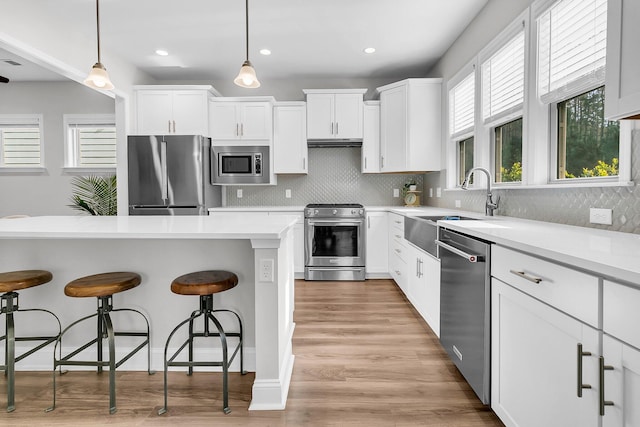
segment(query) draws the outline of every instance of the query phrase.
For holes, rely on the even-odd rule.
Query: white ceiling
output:
[[[391,78],[424,77],[432,65],[438,60],[485,4],[488,0],[249,0],[249,55],[260,79],[311,78]],[[102,61],[109,70],[109,55],[117,54],[158,80],[201,80],[234,79],[245,56],[245,1],[239,0],[101,0],[100,5],[101,23]],[[55,24],[72,30],[80,37],[95,39],[95,2],[91,0],[57,0],[43,3]],[[51,75],[35,73],[36,66],[12,57],[8,52],[0,50],[0,59],[9,58],[26,64],[21,68],[0,61],[0,74],[15,80],[51,80]],[[166,49],[170,55],[162,58],[154,53],[156,49]],[[365,47],[376,47],[376,53],[368,55],[362,53]],[[273,55],[263,56],[257,52],[264,47],[270,49]]]

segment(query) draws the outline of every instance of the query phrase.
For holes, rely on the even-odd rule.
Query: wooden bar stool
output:
[[[228,403],[228,369],[236,356],[240,351],[240,373],[245,374],[243,362],[243,330],[241,318],[237,313],[226,309],[213,309],[213,294],[226,291],[235,287],[238,282],[238,278],[234,273],[218,270],[210,270],[191,273],[183,275],[172,281],[171,288],[172,293],[183,295],[196,295],[200,297],[200,308],[192,312],[191,316],[177,325],[169,335],[165,346],[164,357],[164,407],[158,411],[159,416],[167,412],[167,371],[169,366],[188,366],[188,375],[193,374],[193,367],[208,366],[221,366],[223,373],[223,411],[227,414],[231,412]],[[193,361],[193,343],[195,337],[219,337],[222,347],[222,361]],[[185,323],[189,323],[188,337],[172,356],[168,359],[168,349],[173,336]],[[225,332],[220,322],[213,313],[225,312],[232,314],[238,322],[239,332]],[[237,337],[239,341],[229,359],[228,355],[227,337]],[[203,316],[203,332],[194,332],[194,320]],[[188,346],[188,362],[175,361],[176,357]],[[209,320],[215,325],[217,332],[211,332]]]
[[[145,315],[138,310],[127,308],[113,310],[112,299],[113,294],[123,292],[138,286],[141,282],[140,274],[129,272],[110,272],[78,278],[67,284],[64,289],[65,295],[76,298],[97,297],[97,312],[77,320],[65,328],[56,342],[56,347],[60,345],[63,336],[71,328],[79,323],[97,316],[97,337],[93,339],[65,356],[56,359],[54,353],[53,404],[47,411],[55,410],[56,394],[55,369],[59,366],[96,366],[99,373],[105,366],[109,366],[109,402],[111,415],[116,412],[115,380],[115,370],[141,349],[147,346],[148,372],[151,376],[154,372],[150,369],[149,322]],[[142,317],[146,324],[146,331],[138,332],[124,332],[114,331],[110,313],[114,312],[131,312],[136,313]],[[115,340],[117,336],[144,337],[144,341],[126,355],[120,360],[116,362],[115,349]],[[70,360],[75,356],[93,345],[97,345],[97,361]],[[109,359],[103,362],[103,339],[107,339]]]
[[[6,327],[4,336],[0,337],[0,341],[5,341],[5,364],[0,366],[0,370],[4,371],[7,378],[7,412],[15,411],[15,363],[16,363],[58,339],[61,331],[61,324],[59,318],[49,310],[43,309],[19,309],[19,295],[16,291],[41,285],[52,281],[52,273],[44,270],[23,270],[0,273],[0,292],[4,293],[0,297],[0,314],[5,314]],[[15,337],[14,313],[35,311],[48,313],[56,319],[58,330],[55,336],[37,336]],[[43,341],[38,345],[16,357],[15,352],[15,343],[21,341]]]

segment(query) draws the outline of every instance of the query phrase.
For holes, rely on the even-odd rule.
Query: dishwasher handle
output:
[[[449,244],[439,240],[434,241],[438,247],[445,249],[463,258],[472,263],[481,262],[485,262],[485,257],[481,255],[470,254],[459,249]]]

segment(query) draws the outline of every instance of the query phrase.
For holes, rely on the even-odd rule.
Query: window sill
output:
[[[44,167],[10,167],[2,166],[0,169],[0,174],[4,174],[8,175],[15,174],[45,174],[48,170]]]
[[[65,175],[71,175],[94,174],[116,174],[116,167],[95,167],[91,168],[87,167],[63,167],[62,170]]]
[[[610,187],[631,187],[635,186],[635,183],[631,181],[616,181],[614,182],[593,182],[571,183],[554,183],[534,185],[493,185],[491,190],[529,190],[544,189],[585,188]],[[444,189],[445,192],[468,191],[479,190],[486,191],[486,187],[481,186],[479,187],[475,187],[464,190],[459,187],[447,189]]]

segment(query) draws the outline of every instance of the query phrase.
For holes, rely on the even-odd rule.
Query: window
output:
[[[493,164],[495,183],[522,182],[522,146],[523,112],[525,81],[525,40],[524,25],[522,25],[515,35],[482,64],[482,100],[484,125],[491,127],[494,158]],[[513,120],[514,116],[519,118]]]
[[[66,141],[65,166],[71,168],[114,168],[116,164],[116,138],[115,119],[113,115],[64,115],[66,134]]]
[[[0,115],[0,167],[13,168],[39,168],[43,166],[41,142],[42,126],[42,116],[38,115]]]
[[[593,90],[557,104],[558,120],[557,179],[605,177],[618,175],[619,148],[619,123],[615,121],[608,121],[604,119],[604,86]]]
[[[466,139],[458,141],[458,181],[457,185],[462,185],[469,170],[474,167],[474,139],[475,138],[471,137]],[[469,184],[473,184],[473,175],[470,179]]]
[[[496,183],[516,182],[522,182],[522,118],[515,120],[494,128],[494,149],[495,157],[494,161],[495,169],[495,176],[494,178]]]

